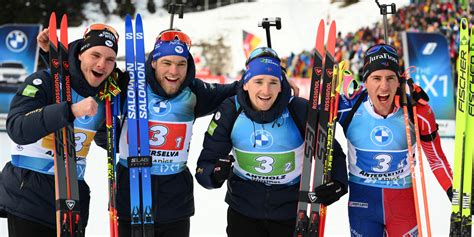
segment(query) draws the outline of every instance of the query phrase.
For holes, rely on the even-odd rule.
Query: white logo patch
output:
[[[184,48],[183,50],[182,46],[179,46],[179,45],[175,47],[175,52],[179,54],[182,54],[184,52]]]
[[[106,40],[105,43],[108,47],[113,47],[113,42],[109,40]]]
[[[220,119],[221,115],[222,114],[218,111],[215,115],[215,119],[216,121]]]
[[[34,79],[32,83],[35,85],[41,85],[42,84],[42,80],[39,78],[35,78],[37,79]]]

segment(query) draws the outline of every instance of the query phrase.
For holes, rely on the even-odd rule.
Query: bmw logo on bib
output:
[[[370,137],[372,142],[377,145],[382,146],[386,146],[390,144],[392,142],[393,138],[393,134],[391,130],[387,127],[383,126],[376,126],[371,132]]]
[[[272,134],[265,130],[258,130],[254,132],[251,137],[251,143],[255,143],[255,147],[261,149],[265,149],[269,147],[273,144],[273,139]]]
[[[6,37],[6,41],[5,43],[8,49],[13,52],[17,53],[22,51],[25,50],[28,44],[28,40],[27,35],[22,31],[18,30],[14,30],[10,32],[9,32],[7,36]]]
[[[168,114],[171,109],[171,104],[167,101],[169,100],[164,100],[152,99],[149,104],[150,108],[152,108],[151,111],[152,114],[159,116],[163,116],[167,114]]]
[[[85,116],[78,117],[76,118],[78,122],[82,124],[86,124],[90,123],[93,119],[93,118],[94,117],[90,116],[85,115]]]

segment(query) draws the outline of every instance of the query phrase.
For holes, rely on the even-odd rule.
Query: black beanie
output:
[[[92,30],[86,33],[84,37],[80,51],[81,54],[88,49],[95,46],[105,46],[111,48],[116,54],[118,50],[118,43],[117,45],[118,40],[116,36],[110,31],[106,29],[102,29],[104,30]]]
[[[370,74],[375,71],[380,70],[386,69],[395,72],[398,78],[400,78],[399,69],[399,57],[397,51],[392,46],[384,44],[378,44],[369,48],[365,53],[364,59],[363,74],[363,81],[365,82]]]

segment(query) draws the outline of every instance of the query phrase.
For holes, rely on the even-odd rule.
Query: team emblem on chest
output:
[[[157,116],[162,116],[166,115],[170,112],[171,108],[171,105],[168,100],[152,99],[149,104],[149,105],[152,109],[151,108],[151,113]]]
[[[94,117],[90,116],[85,115],[85,116],[78,117],[76,118],[78,122],[82,124],[86,124],[90,123],[93,119],[93,118]]]
[[[371,140],[375,145],[384,146],[390,145],[393,139],[393,134],[391,130],[387,127],[383,126],[376,126],[376,127],[372,129],[370,136]]]
[[[251,141],[254,145],[255,143],[255,147],[261,149],[265,149],[272,146],[273,142],[273,137],[271,133],[265,130],[258,130],[251,134]]]

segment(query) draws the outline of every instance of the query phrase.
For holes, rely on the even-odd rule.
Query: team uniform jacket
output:
[[[152,197],[155,222],[160,223],[170,223],[188,218],[194,214],[193,181],[192,175],[186,165],[189,157],[189,148],[192,132],[192,127],[195,119],[212,113],[224,99],[235,94],[236,83],[228,85],[210,84],[195,78],[195,67],[192,57],[188,57],[188,65],[186,78],[178,92],[172,96],[167,95],[155,78],[155,71],[151,66],[152,58],[151,54],[146,63],[147,96],[150,142],[150,153],[153,162],[152,169]],[[117,203],[118,214],[121,221],[130,221],[130,194],[129,173],[126,160],[128,156],[127,123],[126,118],[121,131],[119,144],[120,159],[117,171],[118,188]]]
[[[403,110],[396,106],[392,113],[385,117],[376,114],[368,94],[363,92],[350,101],[343,97],[339,106],[339,117],[348,141],[349,179],[349,199],[348,208],[351,236],[414,236],[418,234],[414,199],[408,154],[408,148]],[[420,128],[421,144],[431,168],[442,188],[446,191],[451,187],[452,179],[451,169],[441,148],[434,115],[429,106],[417,102],[418,120]],[[410,134],[414,152],[416,146],[414,128],[410,118]],[[362,103],[354,108],[360,98]],[[350,111],[355,112],[351,120]]]
[[[54,95],[52,85],[51,74],[47,71],[38,71],[27,78],[25,82],[18,90],[11,103],[7,121],[7,132],[14,143],[11,150],[12,156],[12,161],[7,163],[2,173],[2,185],[0,185],[0,207],[12,214],[47,226],[51,228],[56,228],[55,213],[54,155],[54,145],[53,132],[73,122],[76,142],[77,169],[80,199],[81,216],[83,223],[87,225],[90,197],[90,190],[83,177],[86,164],[86,159],[92,140],[97,139],[96,132],[100,129],[105,129],[104,125],[105,115],[103,103],[98,100],[99,108],[96,116],[92,117],[86,116],[79,118],[74,117],[67,102],[62,102],[58,104],[53,104]],[[77,58],[82,39],[69,44],[69,57],[73,104],[87,97],[97,95],[100,87],[96,88],[90,86],[84,78],[80,69],[80,62]]]
[[[344,129],[345,134],[348,140],[349,181],[364,185],[383,188],[404,188],[411,187],[411,181],[404,122],[402,109],[397,108],[385,118],[375,113],[370,100],[366,93],[362,93],[352,100],[347,100],[343,95],[339,107],[339,122],[344,125],[345,119],[359,97],[364,96],[362,104],[357,109],[351,121]],[[420,130],[420,135],[430,139],[422,139],[421,145],[428,159],[429,164],[439,183],[445,191],[451,186],[452,180],[452,173],[448,162],[441,148],[439,136],[437,134],[437,127],[434,115],[429,105],[424,105],[417,102],[418,119]],[[411,133],[413,144],[415,148],[415,136],[412,123],[411,129]]]
[[[227,183],[227,194],[225,199],[231,208],[244,215],[252,218],[274,220],[286,220],[295,218],[297,206],[302,162],[304,150],[304,129],[307,111],[307,100],[296,97],[290,99],[290,91],[286,78],[282,83],[282,91],[270,110],[264,112],[256,111],[251,108],[247,92],[244,92],[241,84],[236,96],[226,99],[219,108],[212,120],[206,133],[202,151],[198,161],[196,176],[197,181],[204,187],[209,189],[221,187],[222,183],[218,184],[214,183],[211,178],[215,163],[222,158],[226,158],[231,150],[235,159],[233,171]],[[347,186],[347,176],[345,156],[337,140],[334,144],[335,148],[332,178]]]

